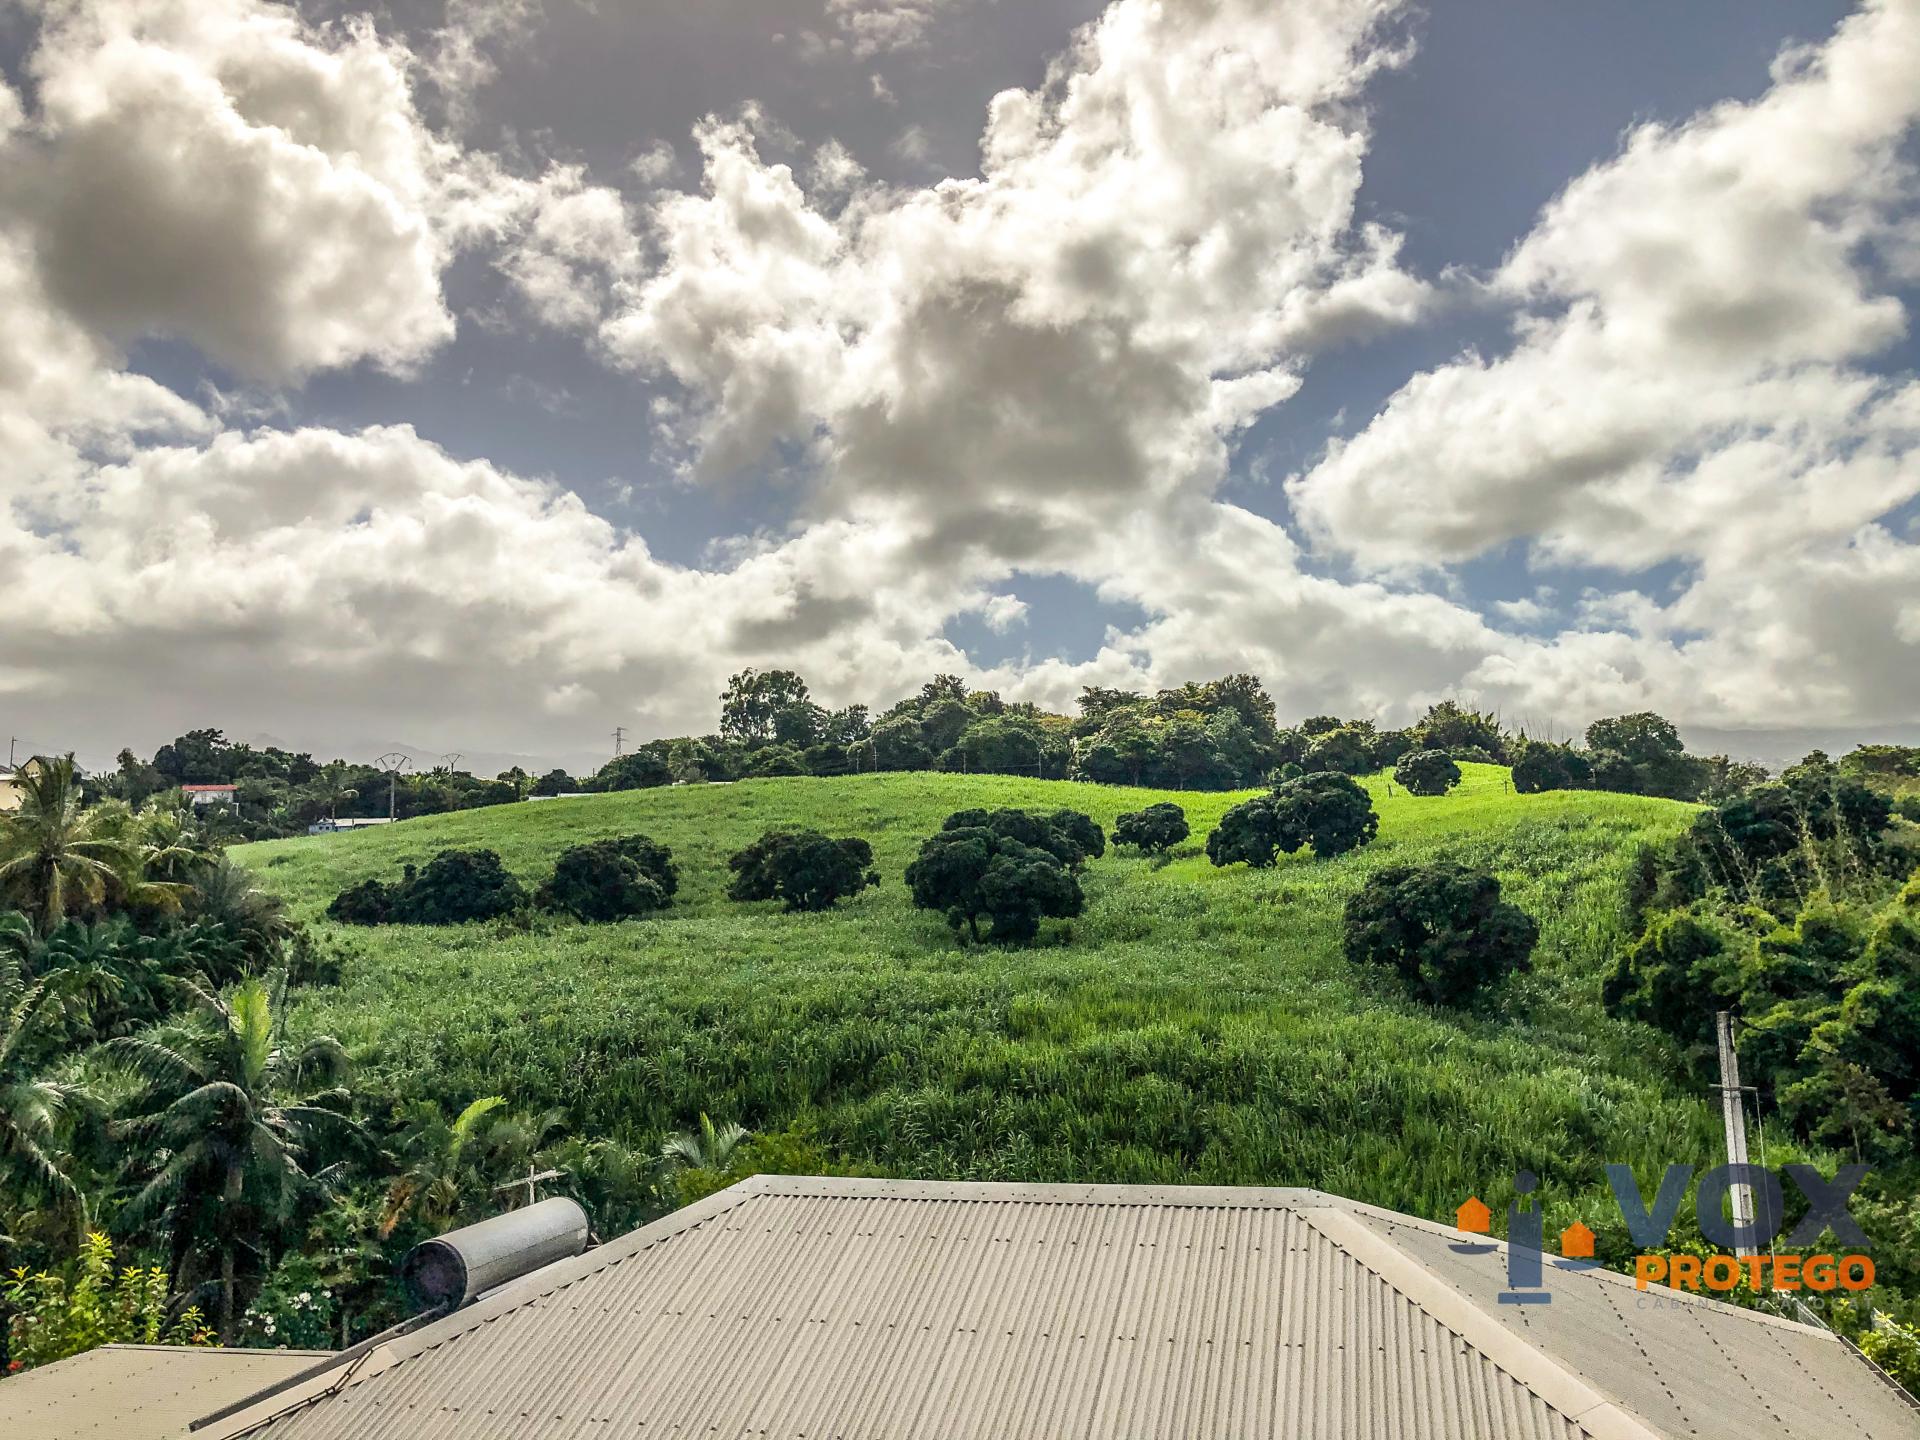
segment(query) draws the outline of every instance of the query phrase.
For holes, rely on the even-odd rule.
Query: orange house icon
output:
[[[1571,1259],[1590,1259],[1594,1256],[1595,1242],[1594,1232],[1582,1222],[1576,1221],[1560,1234],[1560,1250],[1563,1257]]]
[[[1491,1210],[1476,1196],[1471,1196],[1456,1210],[1456,1227],[1463,1231],[1479,1234],[1488,1234],[1491,1228]]]

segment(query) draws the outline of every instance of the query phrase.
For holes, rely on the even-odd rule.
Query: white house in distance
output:
[[[235,805],[237,798],[237,786],[233,784],[187,784],[180,787],[190,804],[197,808],[213,804]]]

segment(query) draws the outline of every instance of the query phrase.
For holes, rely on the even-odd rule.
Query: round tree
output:
[[[1163,853],[1188,838],[1190,831],[1182,807],[1169,801],[1148,806],[1143,810],[1120,815],[1116,820],[1113,838],[1116,845],[1131,845],[1148,854]]]
[[[1351,962],[1390,966],[1416,995],[1434,1004],[1462,1004],[1495,980],[1529,968],[1539,929],[1532,917],[1501,898],[1499,881],[1491,874],[1448,862],[1429,865],[1388,867],[1374,874],[1344,908],[1345,954]]]
[[[1445,794],[1461,782],[1462,773],[1452,757],[1443,750],[1426,749],[1411,752],[1401,759],[1394,773],[1394,779],[1412,794],[1418,796],[1437,796]]]
[[[403,923],[446,925],[494,918],[522,908],[528,900],[526,889],[503,867],[498,853],[487,849],[441,851],[403,885],[395,900],[393,919]]]
[[[1319,858],[1331,858],[1370,843],[1378,833],[1378,821],[1369,792],[1347,775],[1331,772],[1315,772],[1283,783],[1272,792],[1279,847],[1290,853],[1307,844]]]
[[[571,847],[557,859],[554,872],[535,897],[540,907],[565,913],[585,922],[607,922],[643,915],[667,907],[677,888],[677,874],[671,862],[671,851],[640,834]]]
[[[815,830],[792,832],[768,832],[727,862],[736,875],[728,890],[729,898],[742,901],[780,899],[788,911],[820,911],[832,908],[838,899],[879,883],[869,843],[856,837],[834,840]]]
[[[1076,870],[1089,858],[1105,854],[1105,836],[1099,825],[1080,812],[1063,809],[1046,815],[1006,808],[989,811],[979,808],[952,813],[943,823],[942,830],[985,828],[996,835],[1050,853],[1063,864]]]
[[[1085,900],[1077,879],[1057,855],[985,826],[963,825],[946,829],[924,841],[917,859],[908,866],[905,874],[916,908],[940,910],[956,934],[963,930],[975,943],[981,939],[980,920],[989,920],[991,941],[1026,944],[1036,936],[1041,918],[1066,918],[1080,914]]]

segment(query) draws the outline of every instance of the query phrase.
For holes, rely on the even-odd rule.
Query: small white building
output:
[[[237,804],[237,786],[233,784],[186,784],[180,788],[190,804],[197,808],[213,804],[225,804],[231,806]]]

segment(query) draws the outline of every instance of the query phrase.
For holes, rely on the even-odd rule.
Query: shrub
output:
[[[1585,757],[1568,746],[1529,741],[1520,746],[1513,760],[1511,778],[1516,792],[1525,794],[1586,788],[1593,779],[1592,767]]]
[[[394,898],[392,889],[379,880],[370,878],[338,893],[327,908],[326,915],[337,923],[371,926],[393,923]]]
[[[1424,716],[1412,729],[1416,749],[1436,749],[1446,751],[1458,758],[1463,750],[1482,752],[1495,761],[1506,759],[1506,737],[1495,715],[1465,708],[1450,699],[1433,704]]]
[[[169,1319],[169,1282],[163,1267],[128,1267],[115,1274],[113,1246],[104,1234],[90,1233],[68,1272],[30,1272],[24,1267],[10,1271],[0,1290],[0,1298],[12,1313],[8,1322],[9,1369],[21,1370],[57,1361],[106,1344],[151,1344],[209,1346],[219,1342],[194,1306]]]
[[[441,851],[407,882],[395,899],[395,919],[402,923],[448,925],[495,918],[523,908],[529,899],[525,888],[503,865],[497,852],[487,849]]]
[[[1332,858],[1370,842],[1377,835],[1378,821],[1368,792],[1347,775],[1318,771],[1282,783],[1272,793],[1230,808],[1207,840],[1208,859],[1218,867],[1241,861],[1259,869],[1275,864],[1279,852],[1292,853],[1307,845],[1321,858]]]
[[[1169,801],[1148,806],[1143,810],[1120,815],[1116,821],[1113,839],[1115,844],[1135,846],[1144,853],[1164,852],[1188,838],[1190,831],[1182,807]]]
[[[1452,757],[1443,750],[1427,749],[1411,752],[1401,759],[1394,773],[1394,779],[1414,796],[1442,796],[1460,783],[1462,773]]]
[[[818,831],[768,832],[727,862],[736,875],[728,890],[729,898],[740,901],[781,899],[788,911],[820,911],[832,908],[838,899],[879,883],[869,843],[860,838],[831,839]]]
[[[677,889],[677,873],[671,862],[671,851],[640,834],[571,847],[557,859],[554,872],[535,897],[541,908],[561,912],[588,923],[610,922],[650,913],[666,907]]]
[[[1059,855],[985,825],[951,825],[923,842],[918,858],[908,866],[905,874],[916,908],[941,910],[957,935],[963,928],[976,944],[981,938],[979,923],[983,917],[991,922],[990,940],[1005,943],[1028,943],[1036,936],[1041,918],[1065,918],[1080,914],[1085,900],[1077,879]],[[994,816],[1018,815],[1022,812],[999,811]]]
[[[1431,865],[1389,867],[1374,874],[1344,908],[1345,953],[1350,962],[1385,965],[1394,969],[1414,993],[1434,1004],[1453,1005],[1469,1000],[1486,985],[1528,967],[1539,934],[1535,920],[1517,907],[1500,899],[1500,884],[1492,874],[1445,862]]]
[[[953,813],[943,823],[943,831],[967,828],[984,828],[998,836],[1047,852],[1068,867],[1078,870],[1088,858],[1097,858],[1105,853],[1105,836],[1098,824],[1082,813],[1064,809],[1045,815],[1013,809],[974,809]]]

